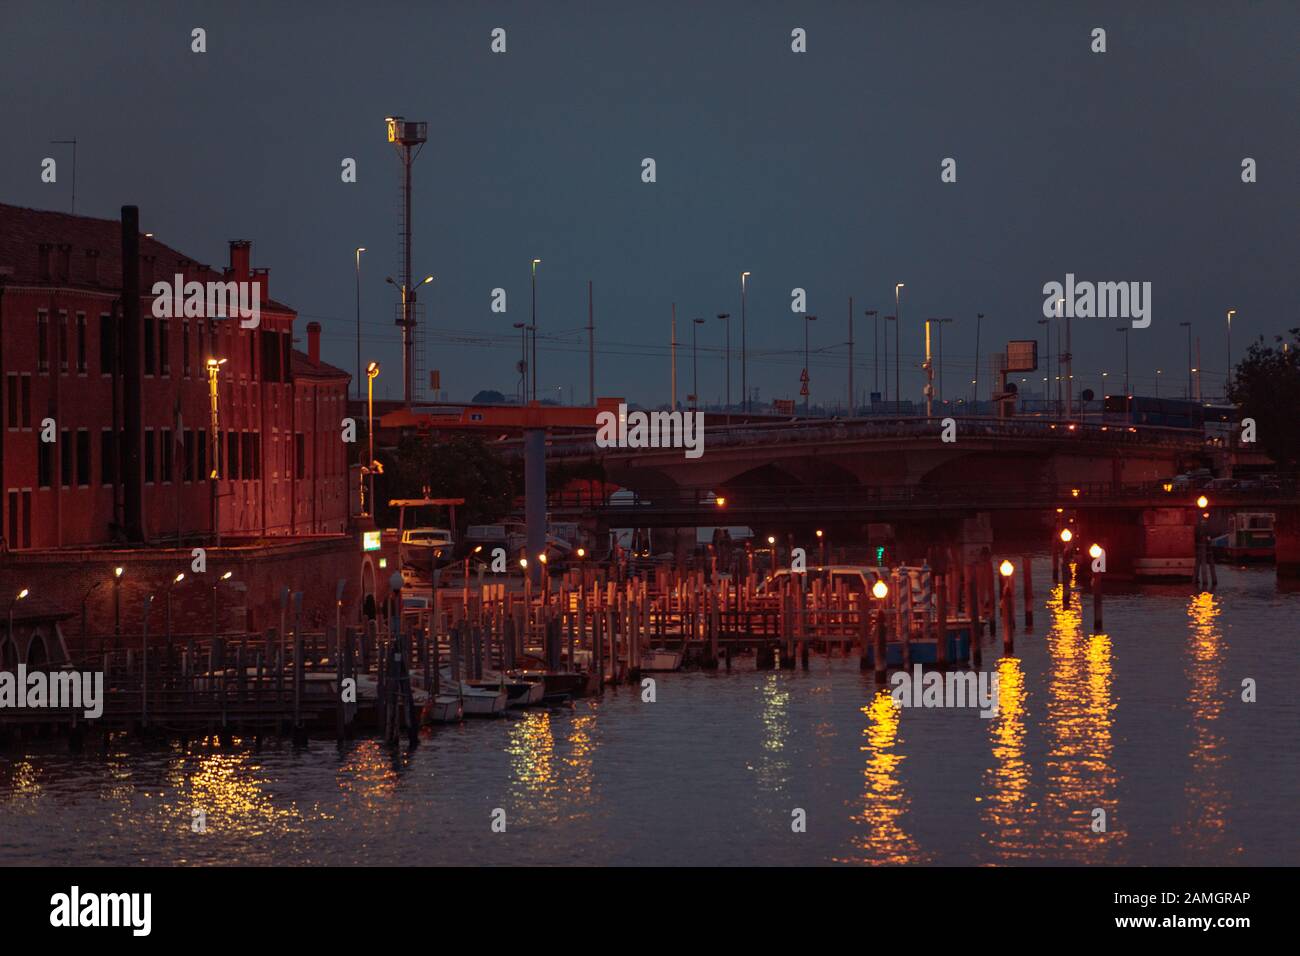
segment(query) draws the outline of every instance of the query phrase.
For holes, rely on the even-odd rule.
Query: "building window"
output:
[[[61,468],[61,483],[63,487],[72,487],[74,450],[72,442],[72,432],[68,429],[63,429],[60,434],[59,448]]]
[[[256,480],[255,470],[254,433],[244,431],[241,435],[242,449],[242,476],[244,480]]]
[[[173,454],[172,433],[171,429],[161,429],[160,434],[160,483],[170,483],[173,479]]]
[[[66,312],[60,312],[58,318],[58,336],[59,366],[62,373],[68,372],[69,368],[68,323],[68,317]]]
[[[195,453],[196,464],[195,471],[196,480],[205,480],[209,478],[207,467],[207,456],[210,437],[205,430],[196,430]]]
[[[6,376],[7,394],[7,428],[16,430],[19,426],[20,412],[19,387],[19,375],[11,373]]]
[[[306,476],[305,467],[305,433],[299,432],[295,434],[296,450],[296,460],[295,477],[302,478]]]
[[[196,479],[195,462],[195,456],[196,446],[194,429],[185,429],[183,433],[182,472],[183,481],[187,483]]]
[[[99,334],[100,368],[101,374],[106,375],[112,374],[115,370],[116,344],[116,323],[113,315],[108,313],[101,313],[100,318]]]
[[[78,312],[76,316],[76,365],[78,373],[83,374],[87,372],[87,329],[85,313]]]
[[[76,446],[77,484],[82,487],[89,487],[91,480],[91,448],[89,431],[85,429],[79,429],[76,434],[77,442]]]
[[[115,467],[117,460],[117,450],[115,444],[113,430],[104,428],[101,433],[101,481],[103,485],[112,485],[116,479]]]
[[[231,431],[227,433],[227,457],[225,463],[225,477],[230,480],[236,480],[240,478],[239,465],[240,440],[238,432]]]
[[[55,444],[50,442],[38,441],[38,488],[51,488],[53,480]]]
[[[143,438],[144,442],[144,483],[149,484],[154,482],[155,473],[156,447],[154,439],[154,430],[150,428],[144,430]]]
[[[7,527],[8,533],[7,543],[11,549],[21,547],[18,533],[19,519],[19,494],[17,490],[9,490],[8,495],[8,523]]]
[[[22,547],[27,548],[31,547],[32,499],[32,492],[28,489],[23,489],[22,494]]]
[[[144,363],[144,375],[151,375],[155,374],[156,360],[155,321],[151,318],[146,318],[143,323]]]
[[[158,343],[160,375],[165,376],[170,376],[169,328],[169,320],[160,318],[158,325]]]
[[[191,353],[190,324],[187,319],[182,322],[182,365],[183,377],[188,378],[191,376]]]
[[[48,315],[46,311],[40,310],[37,316],[37,372],[49,372],[49,326]]]
[[[31,429],[31,378],[30,374],[23,374],[21,377],[21,427],[25,429]]]

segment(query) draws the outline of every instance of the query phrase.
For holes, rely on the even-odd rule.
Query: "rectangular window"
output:
[[[19,521],[19,492],[11,489],[8,493],[8,531],[7,542],[10,548],[17,548],[21,546],[18,533]]]
[[[40,310],[37,316],[37,372],[49,372],[49,326],[48,315],[46,311]]]
[[[156,360],[155,323],[152,318],[145,318],[143,324],[144,360],[144,375],[151,375],[155,374]]]
[[[32,512],[31,491],[24,489],[22,493],[22,547],[27,548],[31,548],[31,534]]]
[[[117,451],[114,440],[114,433],[109,428],[101,431],[101,484],[106,485],[112,485],[115,481],[115,467],[117,459]]]
[[[118,453],[117,462],[117,474],[124,477],[128,472],[128,445],[125,430],[120,430],[117,434],[116,444]]]
[[[51,488],[53,481],[55,444],[50,442],[38,441],[38,487],[43,488]]]
[[[72,442],[72,433],[70,429],[65,429],[60,432],[59,443],[59,449],[61,468],[61,483],[63,487],[71,487],[73,478],[74,449]]]
[[[58,353],[60,371],[66,373],[69,368],[68,318],[67,312],[60,312],[58,318]]]
[[[236,480],[240,478],[239,465],[239,454],[240,448],[239,433],[230,430],[227,434],[227,453],[224,477],[230,480]]]
[[[21,426],[26,429],[31,429],[31,377],[28,373],[21,376]]]
[[[76,434],[77,442],[76,446],[77,484],[82,487],[89,487],[91,480],[91,447],[89,431],[85,429],[79,429]]]
[[[182,325],[182,367],[183,377],[188,378],[191,376],[191,351],[190,324],[187,318]]]
[[[116,323],[112,314],[103,312],[100,316],[99,332],[100,372],[105,375],[112,374],[115,370],[115,358],[117,353],[116,342]]]
[[[156,449],[153,429],[145,429],[143,434],[144,446],[144,479],[145,484],[153,483],[155,475]]]
[[[244,432],[241,434],[242,454],[242,476],[244,480],[255,480],[254,467],[253,436],[252,432]]]
[[[207,457],[210,438],[206,430],[198,430],[196,433],[195,452],[196,466],[195,470],[196,480],[205,480],[209,479]]]
[[[182,477],[184,482],[190,482],[195,480],[195,430],[185,428],[182,439],[183,444]]]
[[[169,328],[169,320],[160,318],[158,325],[158,341],[160,376],[170,376]]]
[[[294,474],[298,478],[302,478],[306,476],[305,461],[305,434],[300,432],[295,435],[296,449],[296,466]]]
[[[78,373],[85,373],[87,369],[87,335],[86,314],[78,312],[76,316],[76,365]]]
[[[172,473],[174,452],[172,438],[172,430],[164,429],[160,431],[160,482],[169,484],[173,479]]]
[[[19,428],[20,412],[19,385],[19,376],[11,373],[6,376],[7,392],[7,426],[11,429]]]

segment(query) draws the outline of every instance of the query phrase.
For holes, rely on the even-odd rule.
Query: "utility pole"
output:
[[[848,417],[853,417],[855,409],[854,380],[853,323],[853,297],[850,296],[848,302],[848,329],[849,333],[848,348],[849,361],[848,366],[848,394],[849,400]]]
[[[589,321],[588,325],[589,339],[589,405],[595,407],[594,394],[594,309],[593,286],[592,280],[589,280],[588,286],[589,296]]]
[[[751,275],[749,271],[741,272],[742,292],[741,302],[742,306],[742,392],[744,404],[744,410],[747,414],[750,410],[750,403],[747,382],[747,344],[746,321],[746,306],[747,278]]]
[[[531,366],[531,400],[537,400],[537,357],[536,353],[537,341],[536,294],[536,278],[537,266],[541,260],[535,257],[531,262],[531,289],[532,295],[531,316],[532,338]]]
[[[677,408],[677,378],[676,355],[677,342],[676,337],[675,303],[671,305],[672,311],[670,342],[671,390],[671,401],[670,410],[674,412]]]
[[[1192,333],[1191,327],[1192,323],[1189,321],[1179,322],[1179,326],[1187,328],[1187,385],[1186,396],[1188,400],[1191,400],[1193,395],[1193,380],[1192,382],[1193,368]]]
[[[356,396],[359,401],[361,395],[360,383],[363,375],[361,361],[361,329],[360,306],[360,254],[366,251],[366,247],[358,247],[354,250],[356,267],[356,365],[357,371],[356,380]]]
[[[983,313],[977,313],[977,319],[975,349],[975,364],[974,393],[973,404],[978,404],[978,384],[980,365],[980,338]]]
[[[873,362],[874,366],[873,379],[873,392],[879,393],[879,325],[878,310],[872,309],[864,310],[864,316],[873,318]]]
[[[719,313],[716,318],[724,322],[725,328],[725,354],[726,368],[725,372],[726,404],[727,414],[726,423],[730,424],[729,414],[731,402],[731,393],[730,370],[731,366],[730,353],[730,348],[729,313]]]

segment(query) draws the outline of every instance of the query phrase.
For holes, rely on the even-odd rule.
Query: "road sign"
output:
[[[1034,371],[1038,368],[1037,350],[1038,340],[1013,340],[1008,342],[1006,352],[1006,364],[1003,371],[1009,372]]]

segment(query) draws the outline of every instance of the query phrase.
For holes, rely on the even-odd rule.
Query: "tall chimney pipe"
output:
[[[314,368],[320,365],[320,337],[322,328],[319,322],[311,321],[306,327],[308,346],[308,354],[310,363]]]
[[[145,541],[143,524],[141,443],[142,433],[142,333],[140,309],[139,215],[137,206],[122,206],[122,248],[123,394],[123,419],[126,454],[122,458],[124,465],[124,532],[127,542],[141,543]]]

